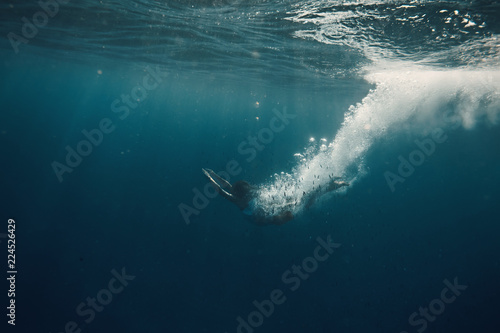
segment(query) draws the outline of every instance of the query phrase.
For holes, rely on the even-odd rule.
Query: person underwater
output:
[[[272,215],[266,214],[265,210],[257,205],[257,192],[256,188],[245,181],[241,180],[231,184],[226,180],[218,175],[213,170],[202,168],[202,171],[212,184],[217,191],[226,199],[236,205],[246,216],[250,217],[253,223],[260,226],[271,225],[282,225],[292,220],[294,217],[291,211],[285,209],[279,213]],[[309,208],[320,195],[328,192],[336,190],[344,186],[349,186],[349,183],[339,180],[341,178],[334,177],[326,187],[324,193],[320,187],[316,190],[308,194],[303,193],[306,203],[306,208]]]

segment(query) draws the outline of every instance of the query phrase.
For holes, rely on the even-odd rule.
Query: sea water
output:
[[[7,296],[8,283],[2,293],[4,309],[15,299],[15,326],[2,314],[6,329],[19,331],[70,332],[448,332],[494,331],[498,327],[499,231],[500,112],[499,5],[493,1],[78,1],[48,1],[1,4],[0,128],[2,211],[0,243],[7,258],[7,219],[16,220],[16,261],[18,268],[15,297]],[[214,193],[200,169],[210,168],[232,182],[245,179],[257,189],[256,203],[270,216],[289,210],[296,218],[282,226],[256,227],[238,208]],[[350,184],[335,191],[325,190],[334,178]],[[321,193],[311,205],[304,199],[308,193]]]

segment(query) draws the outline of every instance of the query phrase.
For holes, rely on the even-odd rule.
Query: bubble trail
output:
[[[443,122],[444,117],[443,113],[452,106],[453,115],[464,129],[472,129],[481,118],[496,126],[500,121],[500,71],[455,69],[440,71],[408,64],[399,69],[380,71],[373,70],[364,78],[377,86],[360,103],[351,106],[345,114],[344,121],[332,141],[324,148],[327,139],[321,141],[321,147],[311,137],[309,145],[303,154],[295,154],[299,159],[295,168],[289,173],[282,173],[274,176],[272,183],[263,184],[259,189],[258,202],[266,212],[282,212],[289,210],[295,215],[302,211],[308,194],[322,187],[326,187],[332,180],[341,179],[353,185],[367,173],[364,158],[367,152],[379,139],[404,127],[416,130],[428,127],[450,126]],[[293,189],[288,197],[284,196],[279,199],[274,188],[283,188]],[[336,193],[344,193],[348,187],[343,187]]]

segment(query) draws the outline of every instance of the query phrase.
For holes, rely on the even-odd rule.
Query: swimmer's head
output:
[[[246,198],[251,195],[252,188],[250,184],[248,182],[244,181],[237,181],[232,185],[232,189],[231,191],[233,195],[239,198]]]

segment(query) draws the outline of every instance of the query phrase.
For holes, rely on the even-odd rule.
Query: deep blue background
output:
[[[309,136],[332,138],[348,106],[361,100],[371,86],[367,84],[346,83],[345,91],[304,92],[299,85],[284,89],[205,78],[186,78],[173,73],[122,122],[110,110],[111,101],[129,91],[145,76],[143,70],[116,68],[110,64],[78,65],[27,56],[9,58],[1,68],[2,113],[1,117],[2,221],[13,217],[17,223],[18,306],[16,331],[60,332],[68,321],[84,322],[74,311],[78,304],[107,286],[113,268],[137,276],[90,324],[79,326],[86,332],[236,332],[236,316],[246,317],[254,309],[251,301],[268,299],[272,289],[282,288],[287,298],[256,332],[384,332],[417,331],[408,325],[408,316],[440,295],[444,280],[456,278],[469,288],[428,327],[427,332],[493,332],[498,322],[499,277],[498,244],[498,175],[500,159],[498,129],[482,124],[470,131],[458,129],[447,133],[449,138],[392,194],[382,173],[398,169],[397,155],[407,156],[415,147],[411,134],[388,135],[377,142],[365,158],[370,172],[344,195],[324,201],[293,222],[280,227],[256,227],[244,219],[238,209],[217,197],[186,226],[176,206],[183,202],[190,204],[194,187],[202,188],[206,182],[199,169],[206,166],[220,171],[231,158],[242,163],[241,177],[255,183],[265,181],[271,173],[290,169],[295,163],[292,155],[306,146]],[[59,184],[49,164],[55,160],[63,162],[65,145],[75,146],[83,137],[80,130],[94,128],[103,117],[112,118],[117,128]],[[272,109],[286,107],[298,117],[250,164],[237,151],[237,144],[269,123]],[[316,238],[330,236],[342,246],[293,293],[280,279],[283,272],[313,253]]]

